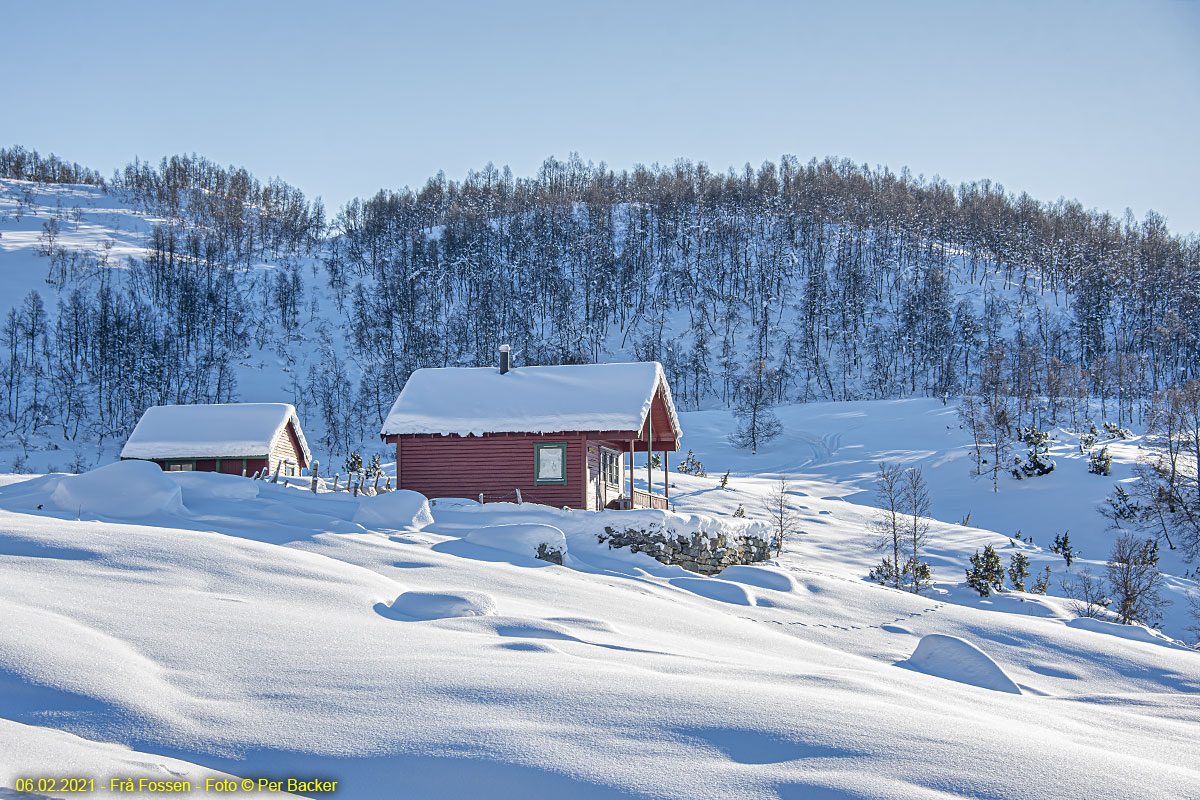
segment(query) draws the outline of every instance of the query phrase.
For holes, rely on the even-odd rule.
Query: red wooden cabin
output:
[[[121,459],[153,460],[165,471],[210,471],[240,475],[251,475],[263,471],[291,476],[310,466],[311,456],[293,406],[285,403],[237,403],[155,406],[145,411],[121,452]]]
[[[384,423],[380,437],[396,446],[398,487],[417,491],[431,498],[454,497],[513,502],[520,501],[591,510],[626,507],[668,507],[667,453],[678,450],[682,432],[662,367],[658,362],[509,368],[507,349],[501,348],[501,368],[453,368],[416,370],[410,377]],[[633,489],[633,453],[662,452],[661,494]],[[645,474],[650,488],[656,488],[647,458]]]

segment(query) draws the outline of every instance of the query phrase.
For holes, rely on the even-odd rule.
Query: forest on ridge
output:
[[[354,200],[332,215],[293,186],[190,155],[130,164],[110,176],[17,147],[0,151],[0,179],[94,185],[160,219],[146,238],[145,257],[114,264],[105,251],[72,251],[56,241],[72,210],[58,207],[42,224],[47,289],[15,300],[3,320],[3,433],[19,440],[53,429],[67,439],[123,438],[147,405],[237,400],[237,362],[255,345],[296,359],[289,400],[323,423],[323,446],[337,454],[372,436],[410,372],[420,367],[493,364],[497,343],[511,342],[520,364],[551,364],[655,358],[663,363],[680,407],[922,396],[950,397],[972,392],[1011,397],[1016,424],[1054,422],[1091,396],[1119,423],[1134,418],[1152,394],[1194,378],[1200,361],[1200,237],[1172,233],[1158,214],[1116,217],[1067,200],[1044,203],[987,181],[959,185],[831,159],[802,162],[792,156],[725,174],[690,161],[618,172],[579,159],[548,159],[534,177],[517,177],[490,164],[457,182],[439,174],[422,186]]]

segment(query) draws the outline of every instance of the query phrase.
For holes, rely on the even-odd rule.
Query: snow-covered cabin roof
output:
[[[121,457],[142,459],[177,458],[261,457],[270,453],[274,442],[290,419],[306,463],[312,463],[311,455],[293,406],[285,403],[237,403],[229,404],[167,405],[150,407],[145,411],[121,452]]]
[[[583,365],[515,367],[503,375],[496,368],[432,368],[413,371],[385,420],[380,435],[407,434],[440,434],[481,435],[488,433],[541,433],[575,431],[640,431],[650,409],[656,389],[661,386],[675,440],[682,437],[669,387],[658,362]]]

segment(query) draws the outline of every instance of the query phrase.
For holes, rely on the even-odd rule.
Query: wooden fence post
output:
[[[517,500],[518,505],[524,504],[523,503],[521,490],[519,487],[515,489]]]
[[[319,461],[312,461],[311,478],[311,490],[314,494],[317,493],[319,466]]]

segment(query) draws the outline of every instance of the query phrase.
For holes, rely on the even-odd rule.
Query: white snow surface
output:
[[[497,614],[497,607],[494,599],[487,593],[468,591],[454,592],[436,592],[416,591],[406,592],[398,596],[392,603],[385,606],[377,606],[377,610],[384,616],[395,619],[407,619],[424,621],[449,618],[491,616]]]
[[[136,519],[163,513],[178,513],[184,510],[181,486],[154,464],[142,461],[116,462],[80,475],[48,475],[32,479],[9,488],[8,497],[13,506],[34,510],[51,509],[77,516],[98,516],[116,519]]]
[[[430,522],[405,526],[403,515],[370,521],[361,512],[382,499],[310,493],[305,482],[274,484],[221,475],[154,475],[134,461],[74,478],[0,479],[0,796],[12,793],[14,778],[43,770],[51,753],[89,773],[336,777],[339,797],[702,798],[777,800],[806,797],[948,798],[1193,797],[1200,778],[1200,653],[1128,631],[1075,622],[1056,581],[1088,566],[1100,573],[1112,536],[1093,507],[1113,481],[1127,480],[1137,441],[1113,444],[1114,476],[1091,476],[1073,438],[1057,432],[1055,474],[992,487],[967,475],[967,437],[938,400],[814,405],[777,409],[786,433],[755,456],[729,449],[727,412],[685,414],[688,442],[711,476],[670,475],[677,512],[645,511],[590,513],[531,505],[436,501]],[[598,542],[607,525],[731,537],[764,525],[763,497],[778,477],[787,477],[802,529],[773,560],[706,578]],[[935,498],[928,553],[936,584],[921,596],[883,588],[864,579],[879,553],[871,548],[871,480],[880,460],[923,465]],[[1006,592],[981,599],[962,583],[968,557],[987,543],[1055,570],[1051,596]],[[569,546],[563,567],[470,540],[473,532],[514,525],[554,526]],[[979,648],[1021,691],[995,691],[961,680],[971,656],[936,654],[919,670],[918,641],[931,634],[958,638]],[[1163,551],[1169,597],[1166,636],[1184,637],[1187,582],[1176,552]],[[87,487],[101,475],[115,503],[104,513],[62,507],[51,499],[63,484]],[[1070,570],[1044,546],[1067,526],[1082,554]],[[139,504],[139,493],[181,490],[181,502]],[[1007,538],[1019,528],[1037,544]]]
[[[230,403],[154,406],[147,409],[135,427],[121,452],[121,457],[143,459],[176,458],[262,457],[270,453],[274,441],[291,419],[306,462],[311,464],[312,457],[293,406],[287,403]]]
[[[539,523],[517,523],[485,526],[469,532],[464,538],[468,542],[533,558],[537,556],[540,546],[566,554],[567,544],[563,531],[555,526]]]
[[[912,669],[942,678],[997,691],[1020,694],[1021,690],[995,661],[976,645],[960,637],[934,633],[922,637],[912,655],[905,663]]]
[[[1168,647],[1182,647],[1178,642],[1166,636],[1160,632],[1139,624],[1127,625],[1103,619],[1084,617],[1073,618],[1066,623],[1071,627],[1117,637]]]
[[[430,525],[433,521],[428,500],[421,494],[407,490],[396,490],[372,497],[364,495],[359,497],[359,507],[353,518],[354,522],[379,530],[394,530],[417,529]]]
[[[659,362],[518,367],[502,375],[494,368],[432,368],[413,371],[382,425],[381,434],[441,434],[478,435],[507,432],[547,433],[569,431],[640,431],[650,408],[656,387],[663,386],[676,438],[680,436],[679,424]]]

